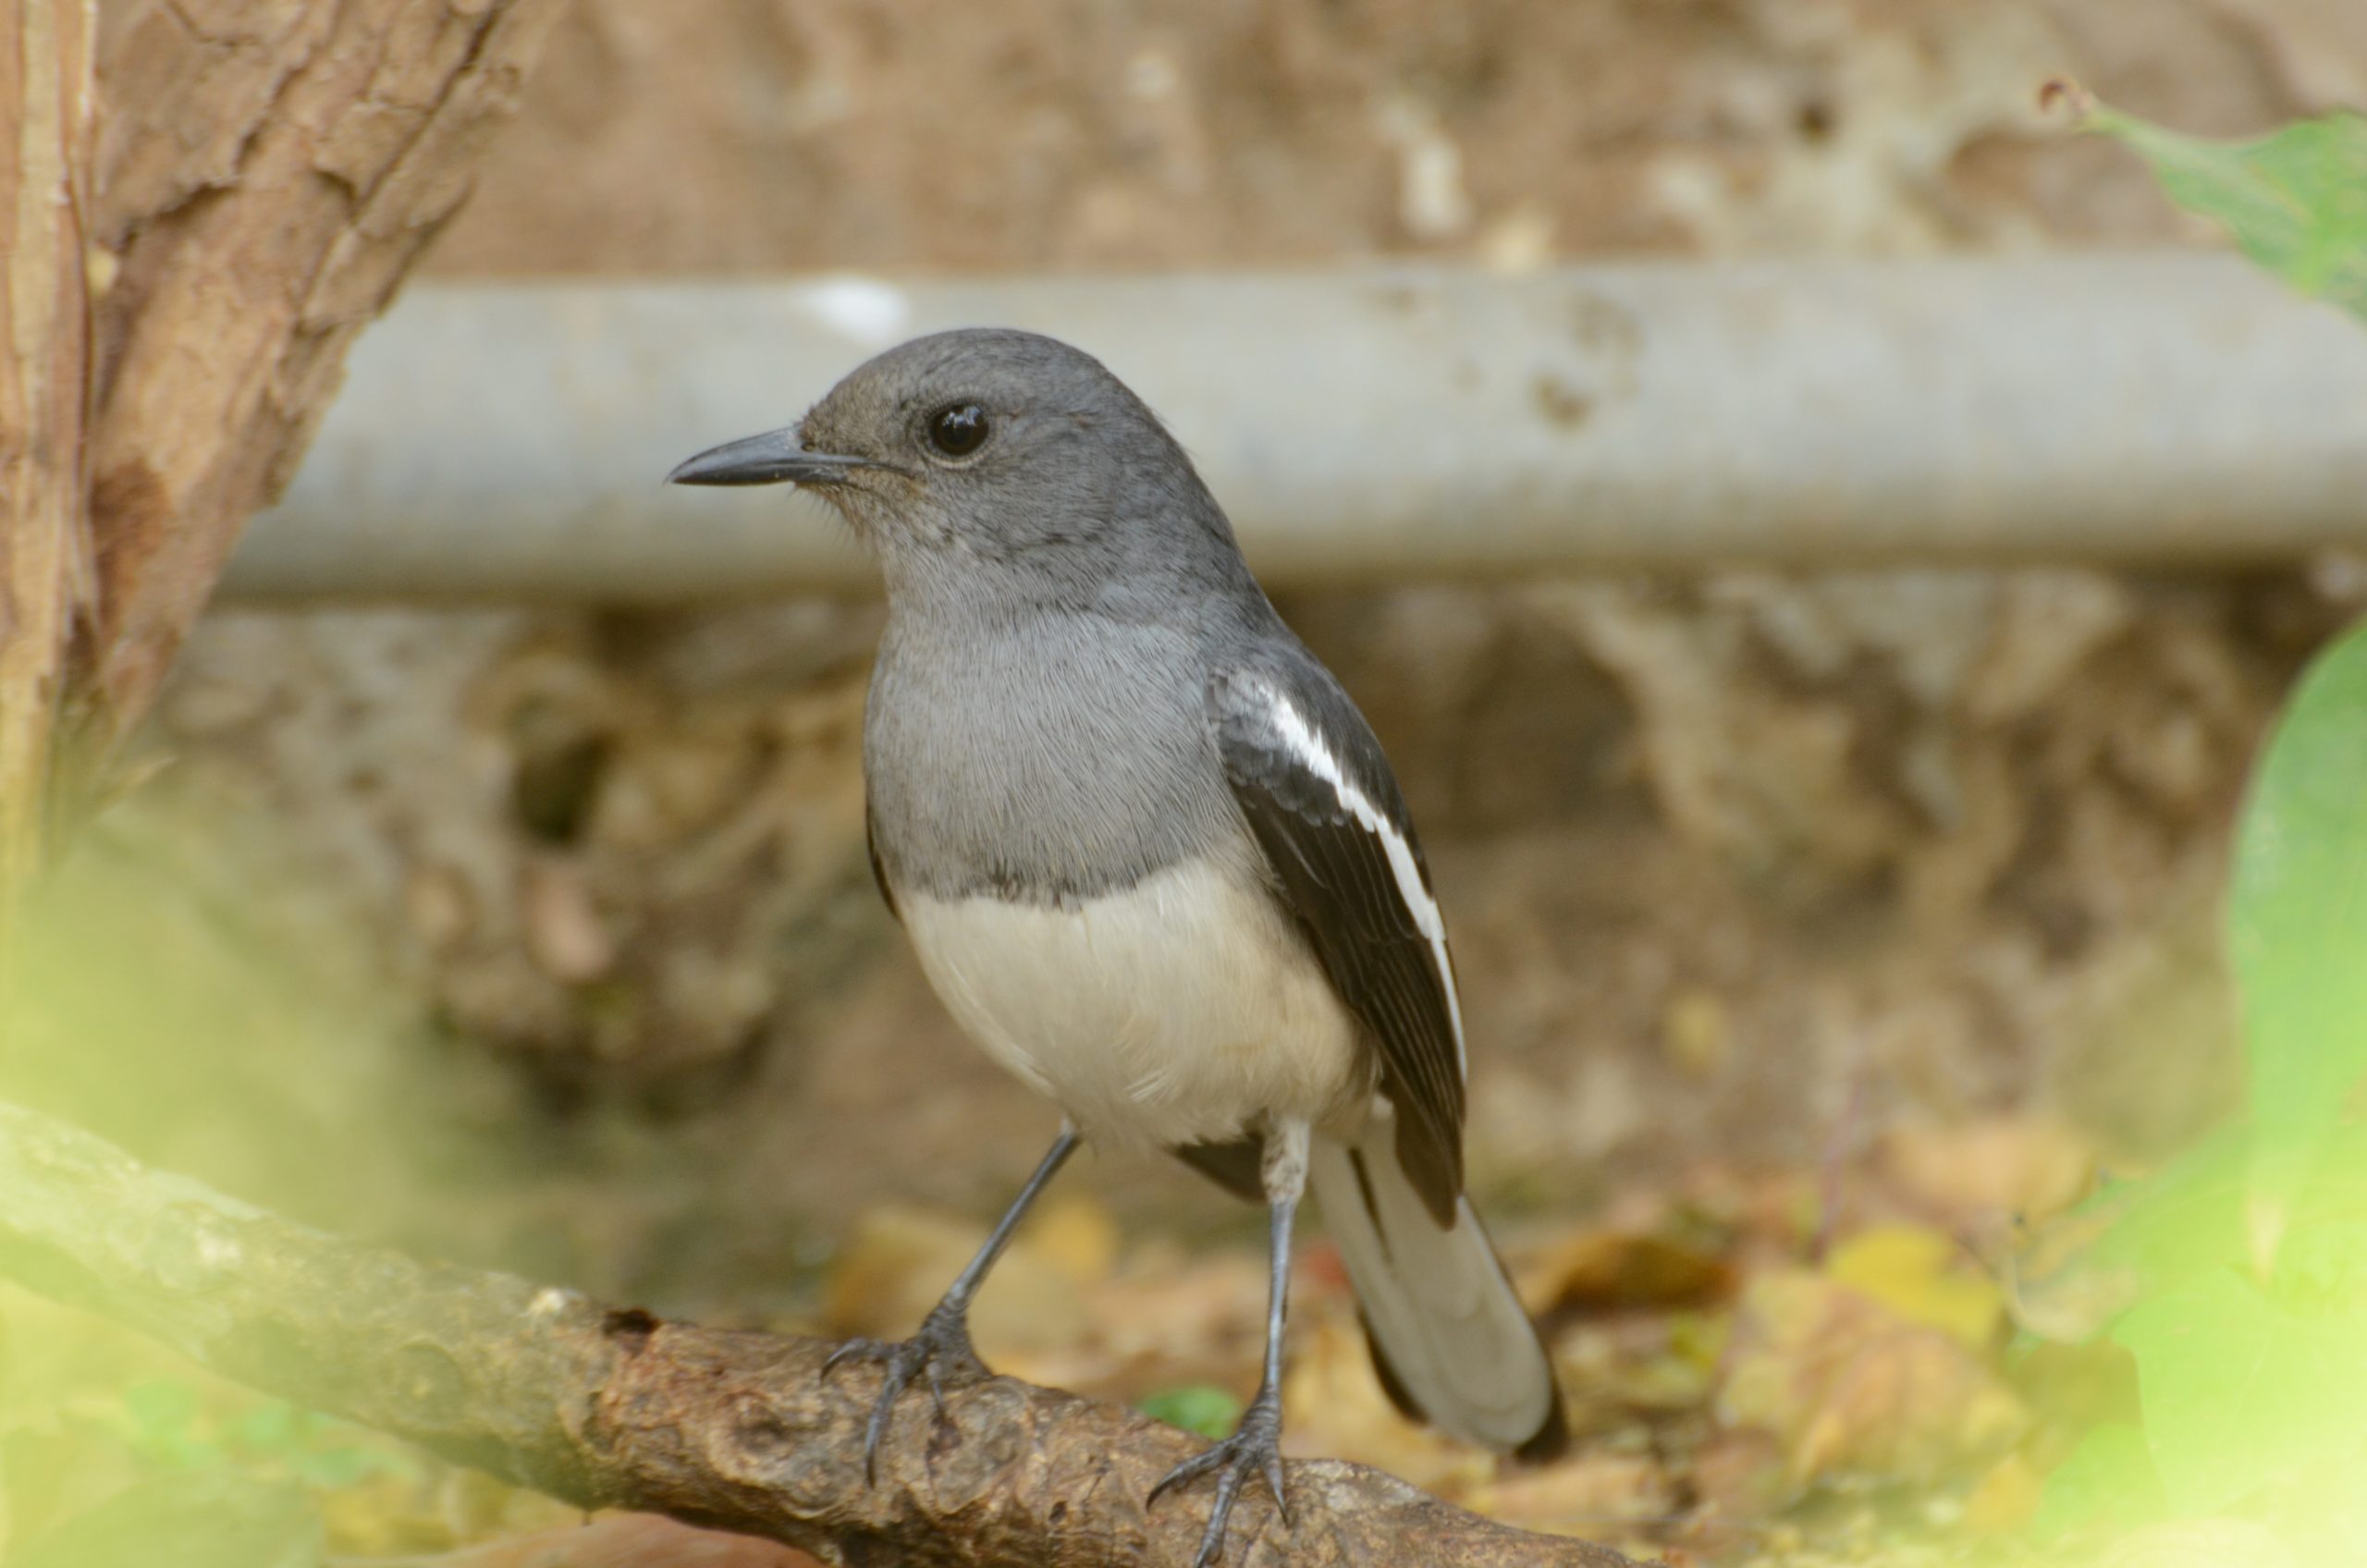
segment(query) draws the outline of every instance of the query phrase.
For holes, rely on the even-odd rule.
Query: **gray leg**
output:
[[[1260,1384],[1234,1435],[1173,1469],[1154,1487],[1147,1502],[1155,1502],[1163,1493],[1213,1472],[1219,1476],[1210,1515],[1194,1566],[1205,1568],[1221,1557],[1231,1510],[1245,1482],[1253,1475],[1263,1477],[1286,1525],[1288,1520],[1280,1443],[1282,1418],[1280,1397],[1293,1223],[1306,1177],[1308,1129],[1294,1122],[1268,1134],[1261,1171],[1269,1207],[1269,1298],[1264,1366]]]
[[[883,1385],[867,1425],[865,1453],[866,1480],[876,1480],[876,1456],[896,1401],[915,1376],[926,1374],[938,1415],[944,1415],[943,1383],[948,1372],[959,1378],[985,1377],[988,1372],[975,1354],[965,1321],[972,1299],[1034,1201],[1077,1146],[1080,1138],[1073,1127],[1066,1126],[979,1250],[910,1340],[893,1342],[865,1339],[851,1340],[826,1361],[822,1371],[826,1377],[846,1360],[876,1360],[884,1365]]]

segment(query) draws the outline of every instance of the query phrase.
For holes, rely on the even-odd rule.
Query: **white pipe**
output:
[[[418,286],[357,346],[342,394],[282,507],[257,520],[224,585],[243,596],[493,597],[636,602],[868,587],[870,570],[816,503],[777,491],[668,490],[660,476],[694,449],[791,422],[863,357],[905,337],[955,325],[1014,325],[1052,332],[1100,356],[1169,420],[1233,516],[1253,562],[1270,583],[1405,582],[1749,562],[1804,565],[2067,561],[2176,566],[2270,561],[2367,541],[2367,330],[2330,307],[2299,300],[2228,256],[2152,254],[1898,263],[1592,265],[1516,277],[1435,270],[1080,280]]]

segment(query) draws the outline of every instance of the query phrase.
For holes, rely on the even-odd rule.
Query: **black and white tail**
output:
[[[1399,1164],[1392,1120],[1379,1115],[1350,1144],[1316,1136],[1309,1167],[1309,1183],[1354,1284],[1380,1378],[1398,1408],[1458,1438],[1529,1459],[1552,1458],[1567,1445],[1564,1404],[1549,1355],[1467,1198],[1458,1200],[1453,1227],[1441,1227]]]

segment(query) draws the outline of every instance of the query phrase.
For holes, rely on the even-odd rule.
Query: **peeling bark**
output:
[[[865,1483],[861,1435],[878,1374],[865,1367],[822,1379],[826,1341],[669,1322],[502,1275],[430,1265],[323,1234],[139,1164],[94,1137],[39,1114],[0,1106],[0,1276],[117,1320],[253,1387],[416,1440],[449,1458],[587,1507],[624,1507],[776,1540],[841,1563],[896,1562],[988,1568],[1190,1562],[1208,1506],[1198,1490],[1144,1508],[1153,1481],[1199,1445],[1190,1435],[1119,1407],[998,1377],[949,1390],[943,1418],[915,1391],[892,1422],[876,1487]],[[1621,1554],[1575,1540],[1527,1534],[1476,1518],[1380,1473],[1338,1462],[1294,1462],[1287,1467],[1293,1519],[1287,1528],[1260,1491],[1237,1507],[1226,1561],[1235,1568],[1635,1568]]]
[[[104,747],[142,715],[249,516],[279,495],[336,389],[347,350],[465,195],[480,151],[514,108],[524,74],[562,0],[127,0],[107,8],[98,71],[104,99],[92,240],[112,259],[96,310],[91,522],[98,566],[98,628],[76,673],[79,728]]]

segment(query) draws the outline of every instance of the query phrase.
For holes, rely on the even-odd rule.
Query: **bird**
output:
[[[791,426],[709,447],[675,467],[668,481],[688,485],[791,484],[828,501],[878,562],[888,607],[867,692],[863,736],[867,850],[874,878],[938,998],[970,1039],[1063,1113],[1060,1134],[981,1248],[909,1341],[850,1341],[825,1366],[877,1362],[885,1374],[865,1433],[867,1475],[905,1389],[987,1376],[966,1328],[969,1305],[1029,1207],[1080,1145],[1165,1150],[1268,1212],[1269,1289],[1261,1380],[1234,1433],[1167,1474],[1145,1501],[1215,1476],[1196,1568],[1220,1558],[1235,1499],[1261,1477],[1288,1528],[1281,1447],[1284,1329],[1295,1214],[1311,1192],[1347,1269],[1380,1382],[1399,1408],[1458,1438],[1530,1460],[1560,1453],[1569,1436],[1553,1364],[1465,1190],[1466,1040],[1443,917],[1407,807],[1381,746],[1343,686],[1287,627],[1245,562],[1227,516],[1163,422],[1099,360],[1054,337],[1007,328],[965,328],[904,341],[853,369]]]

